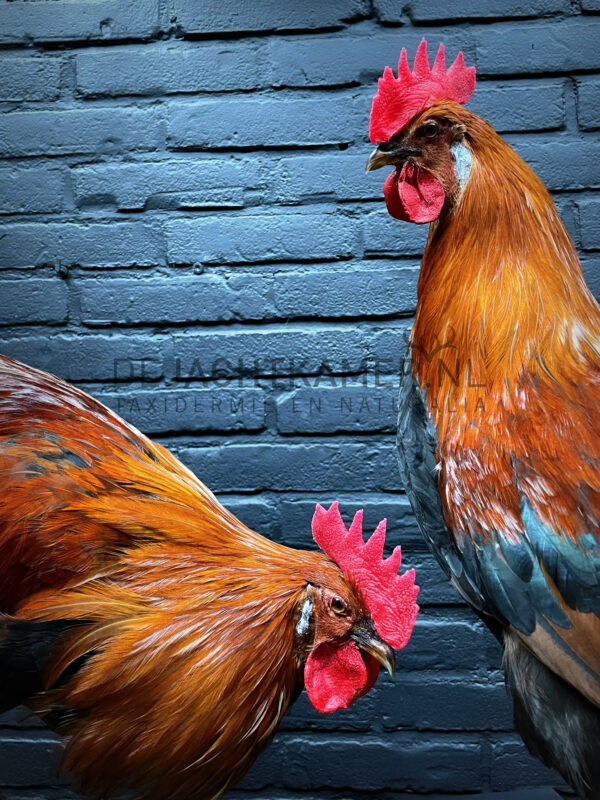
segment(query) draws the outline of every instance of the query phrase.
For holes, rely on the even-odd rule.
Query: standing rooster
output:
[[[372,106],[369,137],[377,146],[366,168],[395,167],[383,189],[389,213],[398,219],[431,224],[418,287],[418,303],[411,343],[411,363],[401,387],[398,445],[403,479],[423,534],[456,588],[503,643],[505,673],[514,700],[515,722],[528,747],[547,764],[557,768],[582,797],[600,799],[600,312],[584,280],[575,250],[545,186],[488,123],[462,107],[475,89],[475,69],[465,66],[462,52],[446,71],[443,45],[430,69],[425,40],[419,47],[412,72],[403,49],[396,78],[387,67]]]
[[[381,664],[394,670],[393,649],[404,647],[410,636],[418,609],[413,571],[398,576],[400,549],[383,561],[384,522],[365,545],[359,512],[347,532],[335,503],[327,512],[318,505],[313,521],[313,536],[326,553],[291,550],[250,531],[220,505],[211,492],[165,449],[149,440],[91,397],[52,376],[0,356],[0,711],[24,702],[68,737],[63,765],[75,774],[83,791],[95,797],[149,800],[209,800],[237,783],[270,740],[280,719],[304,684],[316,709],[326,712],[348,706],[373,686]]]

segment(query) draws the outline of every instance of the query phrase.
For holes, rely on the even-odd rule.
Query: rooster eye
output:
[[[338,597],[334,597],[331,601],[330,605],[331,609],[335,614],[340,615],[344,615],[346,612],[346,607],[343,601]]]
[[[420,130],[420,134],[426,138],[432,139],[438,134],[439,130],[438,124],[434,121],[430,120],[422,126]]]

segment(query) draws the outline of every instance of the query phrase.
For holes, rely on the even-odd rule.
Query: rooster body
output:
[[[516,725],[531,751],[561,772],[582,797],[600,799],[600,312],[585,283],[575,249],[543,184],[487,122],[461,107],[474,87],[474,78],[460,58],[445,74],[442,48],[431,73],[423,43],[411,74],[403,53],[396,88],[386,72],[373,106],[372,129],[381,143],[369,165],[394,164],[385,192],[389,212],[402,219],[432,222],[419,280],[416,320],[411,337],[410,364],[402,380],[398,435],[401,474],[423,534],[453,584],[504,645],[504,667],[514,703]],[[407,107],[402,91],[411,96],[428,84],[406,120],[397,111]]]
[[[322,552],[290,550],[251,531],[220,505],[212,493],[163,447],[152,442],[88,395],[49,375],[0,356],[0,709],[24,702],[67,737],[63,766],[75,773],[82,791],[98,798],[214,799],[238,781],[270,740],[282,715],[300,692],[305,676],[311,699],[323,711],[346,706],[374,685],[381,661],[389,666],[394,654],[377,633],[360,582]],[[321,528],[340,514],[333,508],[314,515]],[[416,590],[412,581],[410,613],[414,625]]]

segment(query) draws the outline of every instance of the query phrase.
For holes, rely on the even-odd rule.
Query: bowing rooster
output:
[[[52,376],[0,356],[0,711],[24,702],[67,738],[63,765],[77,777],[80,789],[93,797],[144,800],[207,800],[218,797],[244,775],[305,683],[313,706],[325,713],[347,706],[374,686],[381,664],[394,671],[394,648],[402,648],[409,639],[418,610],[413,571],[399,575],[400,548],[384,561],[385,522],[365,544],[358,512],[348,532],[334,503],[328,511],[317,505],[312,535],[325,552],[292,550],[252,532],[220,505],[212,493],[163,447],[151,441],[85,393]]]
[[[600,799],[600,311],[585,283],[576,252],[549,194],[539,179],[487,122],[464,108],[475,87],[475,68],[465,66],[462,52],[447,70],[442,44],[431,69],[425,40],[420,42],[412,72],[403,49],[396,76],[386,67],[371,108],[370,139],[377,146],[366,168],[394,167],[383,188],[387,209],[397,219],[431,224],[419,278],[416,318],[411,338],[410,361],[401,389],[398,441],[402,478],[424,536],[455,587],[503,643],[506,678],[513,697],[516,726],[531,751],[560,772],[581,797]]]

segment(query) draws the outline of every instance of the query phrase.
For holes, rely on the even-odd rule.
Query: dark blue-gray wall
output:
[[[399,484],[393,436],[397,372],[415,303],[415,285],[427,229],[388,218],[382,199],[382,173],[365,176],[368,112],[378,75],[406,45],[411,55],[424,34],[435,48],[442,39],[452,59],[460,47],[478,70],[479,84],[470,106],[493,123],[548,184],[581,254],[587,279],[600,292],[600,109],[599,0],[242,0],[0,0],[0,210],[0,350],[79,384],[177,453],[242,519],[266,535],[309,548],[313,504],[340,499],[346,519],[364,505],[368,528],[387,515],[391,540],[403,543],[406,563],[417,567],[422,609],[413,639],[399,658],[400,670],[348,712],[319,717],[303,697],[285,720],[276,740],[245,782],[243,797],[396,797],[404,791],[421,793],[496,790],[552,783],[553,775],[528,756],[512,729],[510,705],[503,687],[498,646],[456,596],[423,546]],[[67,797],[55,776],[59,747],[51,733],[14,713],[0,719],[0,786],[8,799]]]

